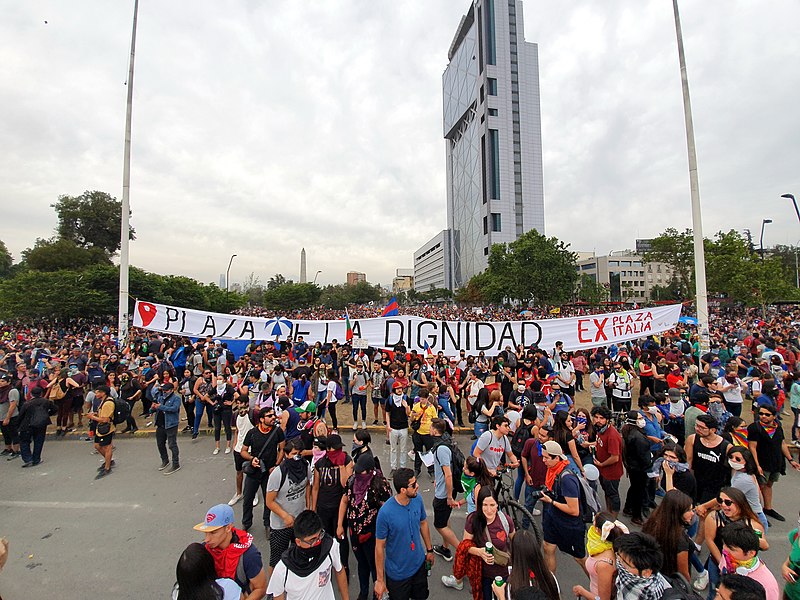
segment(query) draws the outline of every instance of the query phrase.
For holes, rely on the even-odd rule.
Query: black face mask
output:
[[[319,543],[309,548],[304,548],[297,545],[297,550],[302,559],[304,559],[310,562],[315,560],[319,558],[323,544]]]

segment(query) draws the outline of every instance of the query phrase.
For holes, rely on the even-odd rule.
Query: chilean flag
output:
[[[353,338],[353,333],[349,317],[349,313],[346,311],[345,317],[346,327],[345,342],[351,342]]]
[[[392,297],[391,299],[380,315],[381,317],[396,316],[399,314],[399,306],[396,297]]]
[[[432,349],[430,347],[427,341],[424,341],[424,349],[426,353],[426,355],[431,356],[433,355]]]

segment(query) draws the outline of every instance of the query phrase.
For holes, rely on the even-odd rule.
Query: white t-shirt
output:
[[[333,586],[334,572],[340,572],[343,567],[341,561],[338,541],[334,540],[328,556],[314,573],[302,578],[287,570],[286,566],[282,560],[278,562],[274,569],[267,588],[267,595],[277,596],[286,593],[286,600],[335,600]]]
[[[741,380],[737,377],[733,388],[722,392],[724,398],[726,402],[738,404],[744,403],[741,388],[742,384]],[[724,376],[717,379],[716,383],[719,389],[731,385]]]
[[[223,595],[222,600],[240,600],[241,598],[242,591],[238,584],[234,580],[227,578],[217,578],[216,583],[223,589]],[[179,590],[177,584],[173,587],[172,600],[177,600]]]
[[[337,385],[335,381],[329,380],[327,386],[327,391],[330,392],[330,397],[329,404],[337,403],[336,392],[336,387]]]
[[[503,435],[499,440],[493,434],[492,430],[484,432],[479,438],[476,447],[483,452],[480,457],[488,469],[495,471],[499,465],[503,456],[507,453],[511,453],[511,447],[507,436]]]
[[[245,436],[254,426],[251,421],[248,414],[243,415],[237,415],[236,421],[237,437],[233,450],[236,452],[241,452]]]

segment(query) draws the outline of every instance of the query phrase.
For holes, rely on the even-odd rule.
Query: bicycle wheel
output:
[[[502,501],[499,506],[504,512],[510,516],[516,529],[524,529],[523,524],[526,519],[530,524],[528,528],[532,531],[538,544],[541,544],[543,540],[540,528],[533,516],[527,508],[515,500],[510,499]]]

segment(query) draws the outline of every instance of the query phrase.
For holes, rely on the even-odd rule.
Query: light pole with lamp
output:
[[[233,260],[238,255],[234,254],[230,256],[230,259],[229,264],[226,273],[226,292],[229,291],[230,286],[229,281],[229,276],[231,267]]]
[[[786,194],[782,194],[781,197],[784,198],[791,199],[793,203],[798,219],[799,223],[800,221],[800,211],[798,208],[797,202],[796,201],[794,195],[787,193]]]
[[[765,225],[773,223],[772,219],[763,219],[761,226],[760,245],[760,249],[761,259],[762,263],[764,260],[764,252],[763,241]]]
[[[322,272],[321,270],[317,270],[314,278],[312,284],[314,285],[316,284],[317,276]]]

